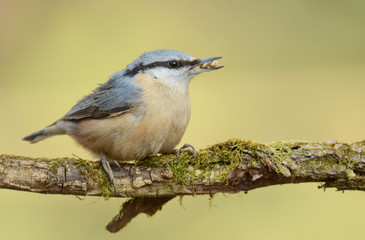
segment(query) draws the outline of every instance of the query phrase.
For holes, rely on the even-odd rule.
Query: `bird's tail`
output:
[[[25,136],[22,140],[28,141],[31,143],[35,143],[45,139],[52,136],[57,135],[64,134],[66,133],[65,129],[62,125],[58,124],[60,122],[57,122],[45,128],[35,132],[29,135]]]

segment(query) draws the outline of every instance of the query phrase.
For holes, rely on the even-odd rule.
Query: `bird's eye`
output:
[[[168,64],[170,68],[177,68],[179,65],[180,64],[176,61],[172,61],[174,60],[170,61],[169,60]]]

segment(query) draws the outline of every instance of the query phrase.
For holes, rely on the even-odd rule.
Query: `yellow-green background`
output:
[[[191,1],[85,1],[0,0],[0,153],[48,157],[63,157],[75,155],[89,159],[93,158],[66,136],[58,137],[33,145],[20,140],[24,135],[50,124],[69,110],[78,99],[103,82],[114,72],[120,70],[145,51],[163,48],[180,50],[200,58],[218,56],[224,56],[220,62],[225,68],[196,77],[191,84],[192,114],[191,121],[183,140],[199,148],[233,137],[249,139],[264,143],[279,140],[305,140],[312,141],[335,140],[349,142],[365,139],[365,1],[311,0]],[[237,239],[364,239],[365,197],[363,192],[339,192],[329,189],[325,192],[317,189],[318,184],[300,184],[265,188],[252,191],[247,194],[219,195],[210,202],[208,197],[184,197],[182,208],[176,198],[153,217],[139,216],[120,233],[110,234],[103,228],[118,211],[121,199],[105,201],[98,197],[88,197],[82,201],[73,196],[44,195],[0,189],[0,239]]]

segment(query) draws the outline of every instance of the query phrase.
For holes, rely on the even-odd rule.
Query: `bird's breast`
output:
[[[136,78],[136,82],[143,88],[144,116],[139,126],[142,136],[147,138],[150,144],[154,154],[161,152],[171,152],[180,141],[187,127],[190,117],[190,97],[187,89],[168,84],[163,80],[154,79],[140,73],[140,76]]]

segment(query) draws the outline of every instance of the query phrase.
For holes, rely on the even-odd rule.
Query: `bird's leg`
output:
[[[104,153],[100,152],[100,154],[102,166],[104,170],[107,174],[112,186],[113,186],[114,190],[115,195],[116,193],[116,185],[115,185],[113,173],[111,168],[109,162]]]
[[[176,149],[175,152],[178,160],[180,154],[186,152],[194,156],[194,160],[196,160],[197,156],[197,154],[195,148],[190,144],[187,143],[183,145],[180,149]]]

